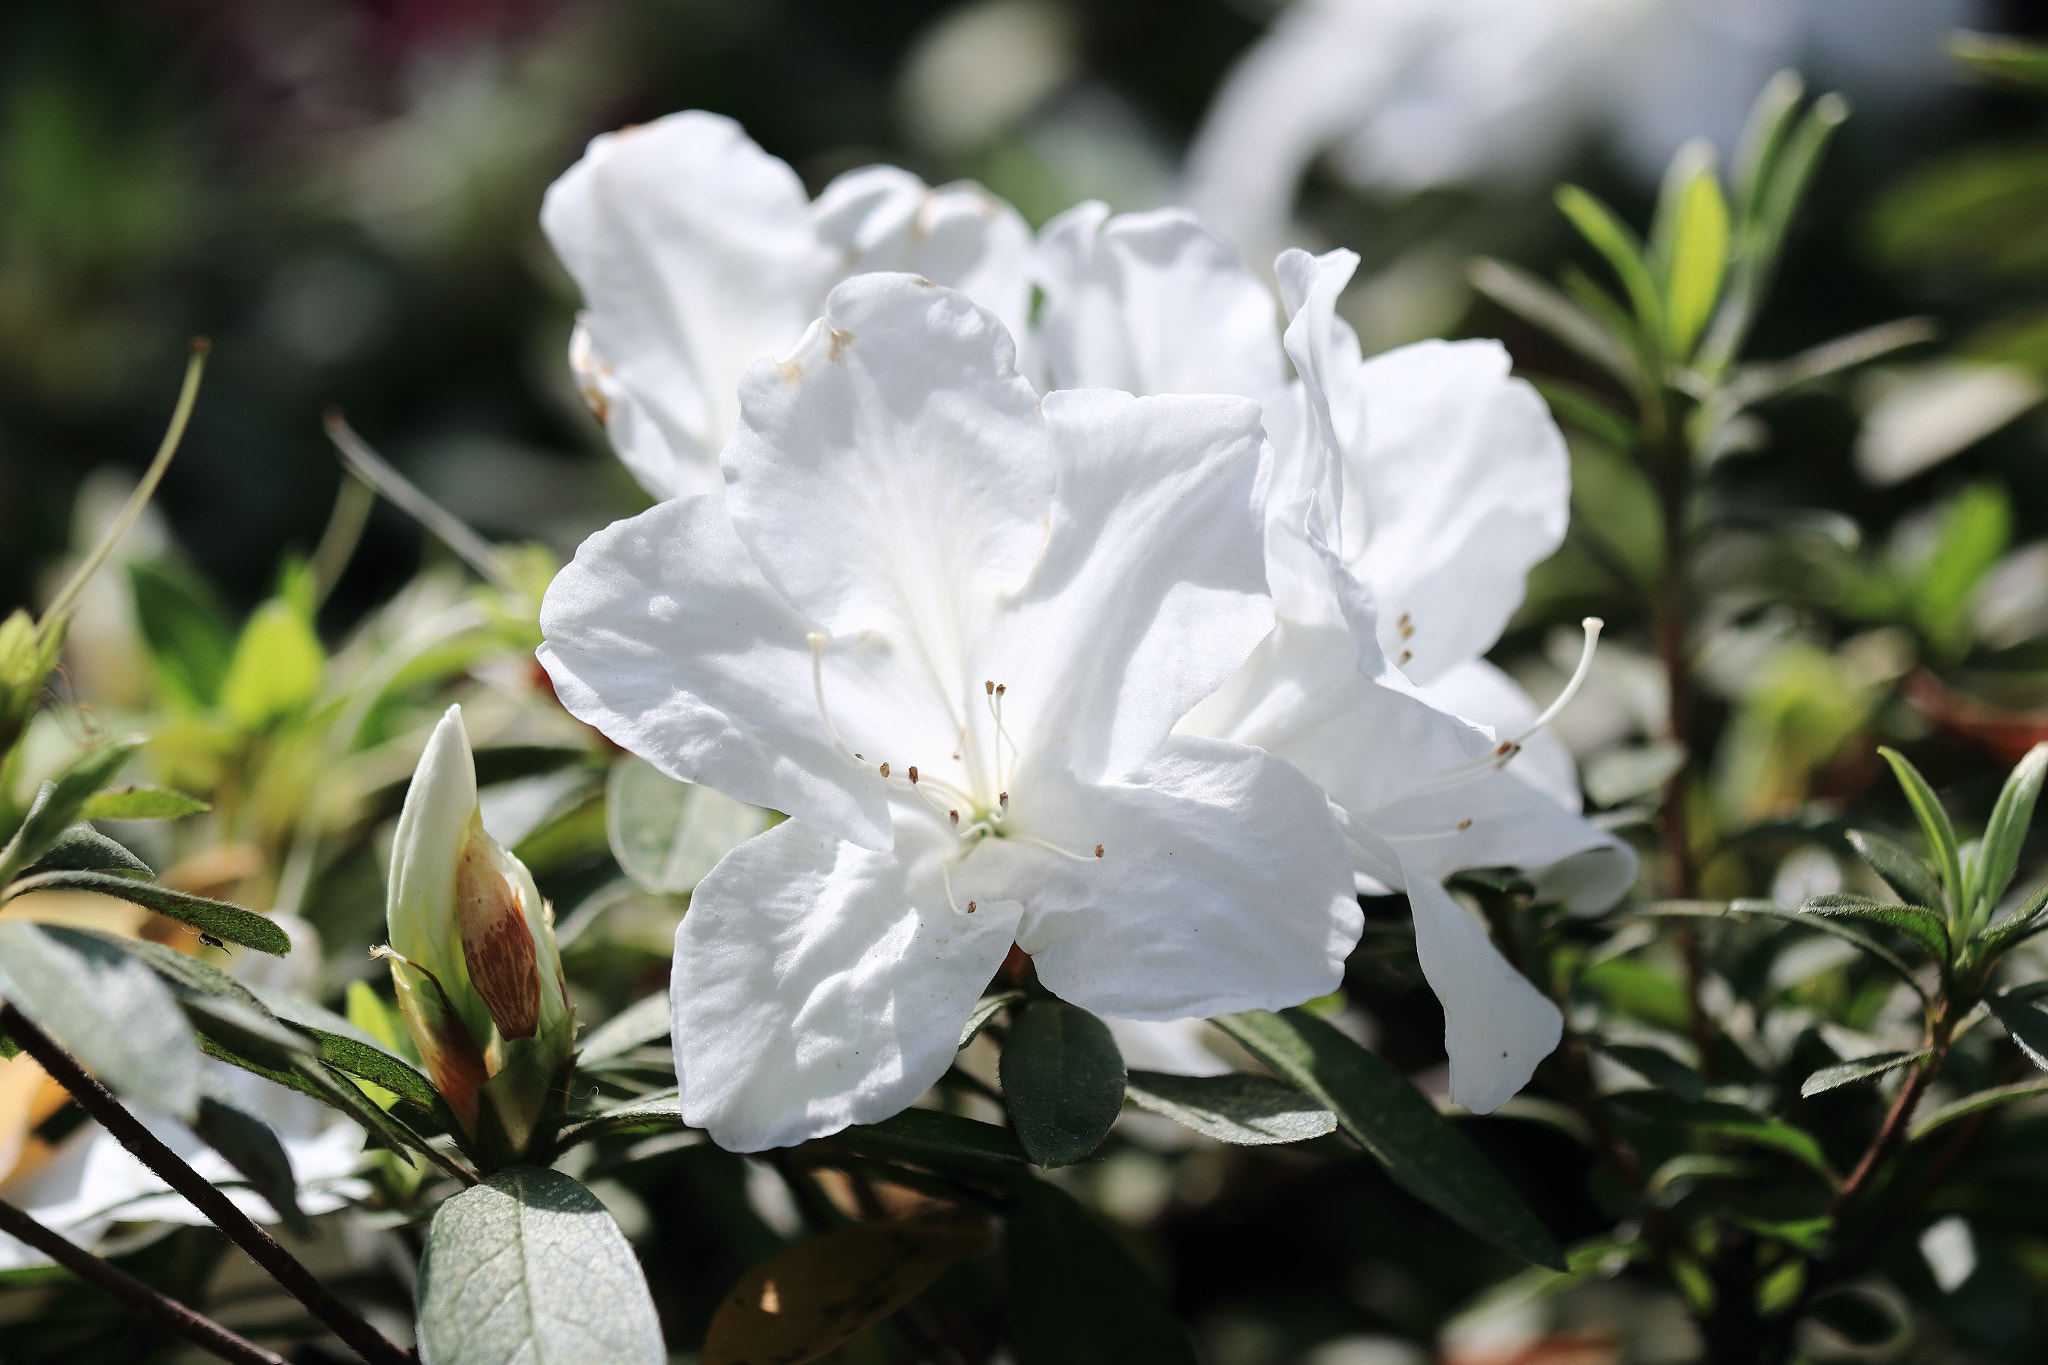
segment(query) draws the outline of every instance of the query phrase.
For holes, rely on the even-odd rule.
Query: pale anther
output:
[[[914,785],[918,782],[918,771],[916,765],[911,765],[907,771],[908,780]]]
[[[879,775],[885,778],[889,777],[890,773],[890,766],[888,762],[884,762],[879,765]]]
[[[1473,823],[1473,819],[1468,817],[1458,822],[1457,829],[1463,831],[1469,829]]]
[[[1094,852],[1094,856],[1099,859],[1104,856],[1104,849],[1102,844],[1096,844]]]

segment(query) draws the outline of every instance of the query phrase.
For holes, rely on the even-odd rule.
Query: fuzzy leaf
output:
[[[244,627],[219,689],[219,703],[230,719],[246,730],[255,730],[300,710],[316,696],[327,660],[310,622],[298,607],[279,597],[259,605]]]
[[[989,1227],[979,1219],[948,1217],[859,1224],[823,1233],[753,1268],[721,1302],[706,1334],[701,1365],[800,1365],[820,1357],[901,1308],[953,1264],[986,1251],[993,1241]]]
[[[84,755],[56,780],[42,783],[25,817],[4,849],[0,849],[0,885],[5,885],[42,856],[77,819],[87,801],[107,784],[131,756],[141,739],[132,737],[111,742]]]
[[[288,1154],[269,1124],[246,1110],[217,1084],[210,1084],[201,1100],[194,1132],[233,1166],[266,1201],[294,1234],[304,1238],[312,1231],[297,1201],[297,1184]]]
[[[172,992],[143,963],[78,930],[21,921],[0,924],[0,993],[122,1097],[191,1122],[200,1098],[202,1058],[194,1033]]]
[[[671,1089],[635,1098],[628,1102],[604,1109],[560,1115],[548,1122],[542,1135],[549,1150],[559,1153],[580,1144],[618,1133],[641,1131],[678,1130],[686,1127],[681,1117],[679,1092]]]
[[[1017,1135],[1034,1162],[1043,1168],[1066,1166],[1087,1158],[1104,1139],[1122,1107],[1125,1088],[1124,1062],[1108,1026],[1092,1013],[1055,999],[1030,1003],[1012,1028],[999,1061],[1003,1094]]]
[[[1814,1072],[1802,1083],[1800,1095],[1809,1098],[1855,1082],[1880,1076],[1905,1065],[1916,1062],[1929,1054],[1923,1049],[1917,1051],[1876,1054],[1839,1063]]]
[[[1802,914],[1830,917],[1851,917],[1885,925],[1905,935],[1937,961],[1948,962],[1952,950],[1946,923],[1939,915],[1919,907],[1885,903],[1850,894],[1832,893],[1809,898],[1799,909]]]
[[[226,941],[282,957],[292,948],[288,934],[268,917],[232,903],[218,901],[103,872],[53,872],[22,878],[6,888],[5,895],[8,899],[36,890],[69,890],[88,891],[126,900]]]
[[[1330,1025],[1296,1008],[1277,1014],[1257,1010],[1221,1017],[1213,1021],[1285,1080],[1323,1103],[1402,1188],[1485,1240],[1527,1260],[1562,1270],[1566,1264],[1554,1241],[1507,1180],[1457,1130],[1454,1124],[1383,1060],[1353,1042]]]
[[[1942,884],[1951,897],[1960,897],[1964,888],[1958,842],[1953,826],[1935,793],[1915,766],[1902,754],[1887,746],[1879,746],[1879,752],[1891,767],[1920,825],[1941,877]]]
[[[417,1283],[419,1345],[422,1365],[665,1365],[668,1356],[645,1279],[629,1244],[597,1198],[569,1176],[549,1170],[517,1166],[451,1198],[437,1211],[429,1231]]]
[[[1856,851],[1907,904],[1939,912],[1944,902],[1937,874],[1920,858],[1890,840],[1865,831],[1849,830],[1846,836]]]
[[[1920,1119],[1909,1132],[1909,1141],[1916,1142],[1953,1123],[1990,1109],[2048,1093],[2048,1078],[1990,1088],[1951,1103]]]
[[[1133,1070],[1127,1079],[1126,1096],[1139,1108],[1162,1115],[1215,1140],[1238,1145],[1266,1145],[1309,1140],[1335,1131],[1336,1115],[1301,1092],[1264,1076],[1236,1072],[1213,1076],[1192,1077]]]
[[[1026,996],[1020,991],[1005,991],[984,997],[978,1002],[963,1028],[958,1047],[963,1049],[970,1044],[1004,1007],[1012,1005],[1023,1000]]]
[[[2048,1013],[2029,1002],[2007,994],[1987,997],[1984,1003],[2014,1041],[2037,1067],[2048,1070]]]
[[[81,811],[84,819],[153,820],[173,820],[208,811],[212,808],[208,803],[186,794],[164,788],[129,786],[101,792],[88,800]]]
[[[99,871],[125,877],[147,879],[155,875],[148,865],[116,841],[100,833],[87,823],[69,826],[36,860],[28,870],[30,874],[59,871]]]
[[[902,1158],[920,1164],[943,1164],[950,1161],[985,1167],[991,1162],[1016,1163],[1030,1160],[1013,1130],[936,1110],[910,1109],[877,1124],[851,1126],[822,1140],[833,1145],[878,1156]]]
[[[1973,905],[1995,903],[2013,879],[2048,768],[2048,742],[2034,745],[2012,770],[1989,819],[1975,865],[1971,899]]]
[[[1729,229],[1728,210],[1710,159],[1680,192],[1676,233],[1670,256],[1667,299],[1669,344],[1675,355],[1687,356],[1708,321],[1719,298],[1728,261]]]

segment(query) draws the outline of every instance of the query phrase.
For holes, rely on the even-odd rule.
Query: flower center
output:
[[[988,771],[970,776],[966,787],[924,771],[913,763],[897,771],[888,760],[873,762],[846,744],[835,727],[825,695],[822,663],[829,636],[815,631],[806,637],[812,651],[814,696],[821,720],[834,746],[851,764],[875,772],[896,790],[912,795],[941,819],[961,845],[941,863],[949,903],[956,913],[974,914],[978,903],[970,899],[963,908],[952,892],[950,869],[988,839],[1008,839],[1034,846],[1083,864],[1105,857],[1103,844],[1094,844],[1092,854],[1077,852],[1010,827],[1011,802],[1009,785],[1019,761],[1019,747],[1003,718],[1008,685],[994,680],[984,680],[982,702],[991,725]],[[971,774],[980,766],[968,760],[971,721],[961,722],[959,739],[950,757],[956,763],[967,763]],[[969,789],[992,787],[996,794],[992,800]]]

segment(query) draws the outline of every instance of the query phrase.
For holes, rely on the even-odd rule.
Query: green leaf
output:
[[[1846,837],[1856,851],[1907,904],[1938,911],[1944,902],[1937,875],[1923,860],[1891,841],[1875,834],[1859,830],[1849,830]]]
[[[517,1166],[451,1198],[437,1211],[428,1234],[417,1282],[419,1348],[423,1365],[664,1365],[668,1355],[646,1282],[630,1246],[599,1200],[571,1177],[551,1170]]]
[[[1128,1098],[1141,1109],[1162,1115],[1215,1140],[1238,1145],[1266,1145],[1304,1141],[1329,1134],[1337,1128],[1335,1115],[1303,1093],[1264,1076],[1238,1072],[1209,1076],[1182,1076],[1144,1071],[1130,1071],[1126,1090]]]
[[[394,1051],[339,1016],[299,997],[270,992],[263,997],[265,1003],[283,1022],[307,1036],[321,1059],[334,1068],[372,1083],[447,1121],[439,1094],[427,1076]]]
[[[186,794],[163,788],[132,785],[102,792],[88,799],[81,813],[84,819],[151,820],[178,819],[211,810],[208,803]]]
[[[589,1068],[648,1044],[669,1039],[672,1027],[672,1011],[668,992],[662,991],[639,1000],[590,1033],[580,1044],[577,1062],[578,1067]]]
[[[1942,1107],[1918,1121],[1909,1133],[1909,1141],[1916,1142],[1958,1121],[1988,1110],[2048,1093],[2048,1078],[1986,1089]]]
[[[1546,378],[1530,378],[1530,382],[1560,421],[1577,427],[1618,452],[1631,452],[1639,442],[1639,434],[1631,422],[1602,399],[1589,391],[1566,381]]]
[[[1069,1195],[1041,1181],[1021,1185],[1010,1219],[1005,1254],[1017,1365],[1195,1365],[1196,1357],[1184,1330],[1168,1310],[1158,1289],[1117,1238]]]
[[[1889,1343],[1900,1342],[1912,1328],[1911,1319],[1889,1299],[1860,1286],[1834,1290],[1815,1299],[1806,1311],[1806,1317],[1829,1328],[1854,1347],[1873,1351]]]
[[[2007,994],[1987,997],[1984,1002],[2013,1040],[2037,1067],[2048,1070],[2048,1014],[2032,1004]]]
[[[1030,1003],[1010,1030],[999,1065],[1002,1090],[1017,1136],[1036,1164],[1043,1168],[1069,1165],[1087,1158],[1106,1136],[1121,1109],[1124,1097],[1126,1068],[1109,1027],[1089,1011],[1048,998]]]
[[[1959,846],[1953,826],[1933,790],[1915,766],[1902,754],[1888,746],[1879,746],[1879,752],[1891,767],[1920,825],[1945,889],[1951,898],[1960,898],[1964,885],[1960,861]]]
[[[2011,535],[2012,512],[2009,497],[1999,485],[1985,481],[1966,488],[1946,505],[1940,514],[1931,554],[1906,586],[1914,626],[1929,643],[1948,657],[1959,657],[1968,649],[1975,629],[1969,605],[1981,583],[2003,555]]]
[[[1795,72],[1785,69],[1775,74],[1765,85],[1752,106],[1736,148],[1732,169],[1738,219],[1746,224],[1756,213],[1758,199],[1783,149],[1805,89]]]
[[[290,951],[291,945],[288,934],[268,917],[233,904],[176,891],[150,883],[136,882],[126,877],[98,872],[54,872],[22,878],[5,888],[5,897],[11,898],[36,890],[68,890],[89,891],[129,901],[224,940],[281,957]]]
[[[202,1059],[194,1032],[169,989],[144,964],[81,931],[18,921],[0,924],[0,993],[116,1092],[157,1111],[192,1121],[200,1098]]]
[[[1389,1065],[1327,1024],[1297,1009],[1277,1014],[1254,1010],[1212,1020],[1285,1080],[1323,1103],[1402,1188],[1486,1241],[1533,1262],[1563,1271],[1567,1266],[1554,1241],[1505,1178],[1463,1138],[1453,1123]]]
[[[288,1154],[268,1124],[244,1108],[222,1087],[211,1081],[201,1099],[194,1132],[245,1177],[253,1189],[266,1200],[296,1236],[310,1236],[311,1229],[297,1201],[297,1185]]]
[[[1953,34],[1948,41],[1949,52],[1956,59],[1985,73],[2048,90],[2048,45],[2015,36],[1965,31]]]
[[[1927,987],[1921,983],[1911,966],[1888,948],[1857,928],[1826,916],[1806,915],[1759,899],[1739,898],[1726,904],[1702,901],[1671,901],[1654,903],[1634,913],[1641,918],[1700,918],[1715,919],[1733,916],[1761,915],[1785,921],[1828,934],[1851,944],[1889,968],[1925,1000],[1929,998]]]
[[[1988,919],[1988,909],[2002,895],[2016,873],[2021,851],[2030,827],[2048,765],[2048,741],[2032,746],[2010,773],[1987,824],[1979,855],[1975,862],[1971,901],[1973,907],[1984,906]]]
[[[1608,1098],[1614,1104],[1660,1122],[1685,1124],[1701,1133],[1717,1135],[1787,1154],[1821,1175],[1831,1185],[1839,1183],[1815,1137],[1783,1120],[1767,1116],[1740,1105],[1712,1100],[1685,1101],[1660,1090],[1619,1091]]]
[[[1979,953],[1984,961],[1996,961],[2000,956],[2028,938],[2048,928],[2048,885],[2043,885],[2009,915],[1981,932],[1977,941]]]
[[[193,711],[208,711],[217,703],[233,649],[232,627],[202,587],[159,566],[140,562],[128,565],[136,612],[136,621],[152,659],[158,681],[174,699]]]
[[[909,1109],[877,1124],[851,1126],[821,1141],[858,1152],[885,1157],[898,1157],[926,1165],[935,1159],[985,1166],[990,1162],[1018,1163],[1030,1160],[1013,1130],[935,1110]]]
[[[606,830],[611,849],[623,873],[648,891],[673,894],[690,892],[731,848],[764,831],[774,820],[768,811],[736,801],[709,787],[674,780],[639,757],[628,755],[614,763],[606,788]]]
[[[1524,269],[1484,256],[1473,261],[1468,275],[1475,288],[1504,308],[1541,329],[1632,388],[1643,381],[1627,339],[1616,337],[1589,313],[1542,280]]]
[[[1707,324],[1718,301],[1728,262],[1729,234],[1728,209],[1716,177],[1709,144],[1706,155],[1677,195],[1675,233],[1667,260],[1667,338],[1673,354],[1687,357]]]
[[[992,1242],[990,1228],[981,1219],[952,1216],[863,1223],[823,1233],[754,1267],[721,1302],[706,1333],[700,1365],[797,1365],[817,1359],[903,1307],[955,1263],[985,1252]]]
[[[235,724],[252,731],[298,712],[317,695],[326,662],[325,652],[305,615],[287,601],[275,597],[257,608],[243,629],[219,692],[220,706]]]
[[[1801,1097],[1809,1098],[1855,1082],[1884,1075],[1902,1066],[1916,1062],[1930,1054],[1926,1048],[1917,1051],[1876,1054],[1847,1061],[1815,1071],[1801,1084]]]
[[[1697,1072],[1661,1048],[1651,1046],[1601,1043],[1598,1050],[1653,1084],[1688,1100],[1700,1099],[1704,1089],[1703,1081]]]
[[[1566,184],[1557,189],[1555,201],[1589,243],[1604,256],[1626,290],[1642,335],[1660,340],[1666,335],[1664,308],[1651,271],[1635,234],[1603,203],[1577,186]]]
[[[962,1050],[971,1043],[1002,1009],[1024,1000],[1025,994],[1020,991],[1003,991],[984,997],[978,1001],[963,1028],[958,1046]]]
[[[4,849],[0,849],[0,885],[6,884],[39,859],[79,817],[87,800],[102,789],[127,761],[141,741],[139,737],[111,742],[84,755],[55,781],[42,783],[27,813]]]
[[[1830,893],[1809,898],[1800,908],[1800,913],[1825,917],[1849,917],[1882,924],[1905,935],[1937,961],[1947,962],[1951,955],[1951,945],[1946,923],[1940,915],[1920,907],[1880,902],[1854,894]]]
[[[545,1124],[541,1137],[548,1150],[558,1153],[580,1144],[622,1132],[684,1129],[686,1125],[681,1116],[679,1091],[669,1089],[603,1109],[559,1115]]]
[[[119,843],[86,824],[71,825],[40,855],[28,870],[31,874],[56,871],[101,871],[120,876],[146,879],[154,875],[152,869]]]

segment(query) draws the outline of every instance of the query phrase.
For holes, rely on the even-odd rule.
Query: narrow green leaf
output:
[[[1958,60],[1985,73],[2039,88],[2048,88],[2048,44],[2010,35],[1964,31],[1953,34],[1948,41],[1949,53]]]
[[[1633,232],[1603,203],[1579,187],[1567,184],[1558,188],[1555,199],[1558,206],[1608,262],[1628,294],[1642,336],[1662,339],[1666,334],[1664,308],[1652,273],[1644,257],[1642,245]]]
[[[2048,927],[2048,885],[2044,885],[2006,917],[1982,931],[1977,941],[1979,951],[1984,961],[1995,961],[2007,951]]]
[[[423,1365],[663,1365],[668,1355],[646,1282],[629,1244],[597,1198],[569,1176],[550,1170],[517,1166],[451,1198],[437,1211],[428,1234],[417,1283],[419,1348]]]
[[[1809,1098],[1855,1082],[1884,1075],[1902,1066],[1916,1062],[1930,1054],[1926,1048],[1917,1051],[1876,1054],[1846,1061],[1815,1071],[1801,1085],[1801,1096]]]
[[[1938,912],[1944,901],[1936,874],[1924,861],[1893,842],[1875,834],[1859,830],[1849,830],[1846,837],[1858,853],[1906,903]]]
[[[326,655],[308,619],[297,607],[278,597],[258,607],[244,627],[220,688],[219,705],[236,724],[250,731],[303,709],[317,694],[326,662]]]
[[[82,823],[70,826],[41,854],[27,871],[31,874],[56,871],[98,871],[120,876],[146,879],[154,875],[149,866],[116,841]]]
[[[1653,1084],[1688,1100],[1698,1100],[1704,1090],[1703,1080],[1695,1070],[1661,1048],[1651,1046],[1601,1043],[1598,1050]]]
[[[1891,767],[1920,825],[1949,899],[1942,908],[1953,909],[1964,888],[1958,842],[1953,826],[1933,790],[1915,766],[1902,754],[1888,746],[1879,746],[1879,752]]]
[[[1909,1133],[1909,1141],[1916,1142],[1956,1122],[1987,1110],[2048,1093],[2048,1078],[1986,1089],[1942,1107],[1918,1121]]]
[[[321,1059],[338,1070],[372,1083],[447,1121],[439,1093],[425,1074],[380,1042],[337,1015],[299,997],[278,993],[265,993],[263,1002],[286,1024],[307,1036]]]
[[[87,801],[81,812],[84,819],[157,820],[177,819],[211,810],[210,804],[196,798],[170,789],[133,785],[101,792]]]
[[[1773,271],[1787,232],[1827,144],[1849,113],[1848,104],[1839,94],[1829,93],[1816,100],[1783,141],[1781,153],[1774,158],[1757,192],[1746,254],[1759,296]]]
[[[1091,1013],[1056,999],[1031,1002],[1012,1027],[1001,1056],[999,1070],[1003,1093],[1017,1136],[1035,1163],[1044,1168],[1069,1165],[1087,1158],[1104,1139],[1122,1107],[1126,1080],[1123,1060],[1108,1026]]]
[[[560,1115],[544,1125],[541,1137],[546,1149],[558,1154],[580,1144],[618,1133],[683,1129],[679,1093],[670,1089],[604,1109]]]
[[[2048,768],[2048,741],[2033,746],[2011,771],[1989,819],[1976,863],[1976,874],[1971,896],[1972,906],[1988,907],[1996,902],[2013,879]]]
[[[1804,92],[1803,83],[1794,71],[1780,70],[1765,85],[1750,110],[1733,159],[1732,168],[1738,218],[1746,222],[1755,214],[1758,197],[1768,180],[1783,149]]]
[[[1608,405],[1603,399],[1567,381],[1533,377],[1530,382],[1561,421],[1578,427],[1615,450],[1626,453],[1633,450],[1640,440],[1639,432],[1628,419]]]
[[[1927,641],[1945,656],[1960,657],[1969,647],[1976,629],[1968,606],[1987,575],[1999,562],[2010,539],[2013,516],[2010,499],[2000,484],[1987,481],[1971,485],[1949,500],[1939,514],[1931,551],[1906,585],[1913,624]]]
[[[87,800],[102,789],[128,760],[141,741],[138,736],[111,742],[84,755],[54,781],[43,783],[22,822],[4,849],[0,849],[0,885],[6,884],[39,859],[79,817]]]
[[[160,886],[102,872],[56,872],[22,878],[7,887],[4,894],[9,899],[35,890],[68,890],[89,891],[132,902],[223,940],[282,957],[292,948],[288,934],[268,917],[233,904],[176,891]]]
[[[210,1083],[201,1099],[194,1132],[234,1167],[270,1205],[295,1236],[310,1236],[311,1229],[297,1199],[297,1184],[288,1153],[268,1124],[245,1108],[218,1083]]]
[[[1937,961],[1948,962],[1952,949],[1946,923],[1940,915],[1920,907],[1879,902],[1866,897],[1843,893],[1830,893],[1810,898],[1799,908],[1802,914],[1830,917],[1850,917],[1884,925],[1905,935]]]
[[[209,711],[217,701],[233,650],[233,627],[202,587],[158,566],[134,562],[128,566],[138,626],[149,651],[159,684],[178,702],[193,711]]]
[[[1674,355],[1688,356],[1717,304],[1728,262],[1729,232],[1728,210],[1710,159],[1682,190],[1677,231],[1670,258],[1668,296],[1668,340]]]
[[[1214,1022],[1287,1081],[1323,1103],[1404,1190],[1443,1213],[1480,1238],[1528,1260],[1560,1270],[1567,1266],[1554,1241],[1505,1178],[1468,1143],[1453,1124],[1392,1067],[1324,1022],[1296,1009],[1279,1014],[1251,1011],[1217,1018]]]
[[[984,997],[978,1002],[963,1028],[958,1047],[963,1049],[971,1043],[1002,1009],[1025,999],[1024,993],[1020,991],[1003,991]]]
[[[1911,966],[1888,948],[1857,928],[1827,916],[1807,915],[1759,899],[1740,898],[1728,903],[1701,901],[1670,901],[1653,903],[1634,913],[1635,917],[1650,919],[1665,918],[1698,918],[1715,919],[1733,916],[1760,915],[1785,921],[1828,934],[1851,944],[1889,968],[1925,1000],[1929,998],[1928,989],[1918,978]]]
[[[1644,382],[1628,337],[1614,335],[1585,310],[1544,281],[1521,268],[1489,258],[1477,258],[1468,270],[1473,286],[1502,307],[1537,326],[1632,388]]]
[[[1041,1181],[1022,1184],[1010,1219],[1005,1255],[1017,1365],[1195,1365],[1197,1358],[1184,1330],[1169,1312],[1156,1285],[1112,1233],[1067,1194]]]
[[[985,1166],[990,1162],[1019,1163],[1030,1160],[1013,1130],[935,1110],[909,1109],[877,1124],[851,1126],[821,1141],[861,1153],[906,1159],[919,1164],[942,1164],[949,1161]]]
[[[591,1032],[581,1043],[577,1061],[578,1067],[589,1068],[648,1044],[669,1040],[672,1026],[671,1002],[665,990],[637,1001]]]
[[[117,1093],[162,1113],[192,1121],[200,1098],[202,1062],[197,1040],[171,991],[143,964],[87,934],[60,927],[21,921],[0,924],[0,993]]]
[[[1665,1123],[1682,1123],[1701,1133],[1721,1136],[1788,1155],[1822,1176],[1831,1185],[1839,1183],[1818,1142],[1811,1134],[1781,1119],[1765,1115],[1741,1105],[1712,1100],[1685,1101],[1662,1090],[1621,1091],[1609,1097],[1611,1103]]]
[[[1192,1130],[1219,1141],[1239,1145],[1267,1145],[1304,1141],[1332,1133],[1337,1125],[1336,1116],[1306,1094],[1266,1077],[1240,1072],[1209,1076],[1183,1076],[1132,1070],[1127,1080],[1127,1097],[1141,1109],[1168,1117]]]
[[[2048,1013],[2032,1004],[2007,994],[1987,997],[1984,1002],[2013,1040],[2037,1067],[2048,1070]]]

